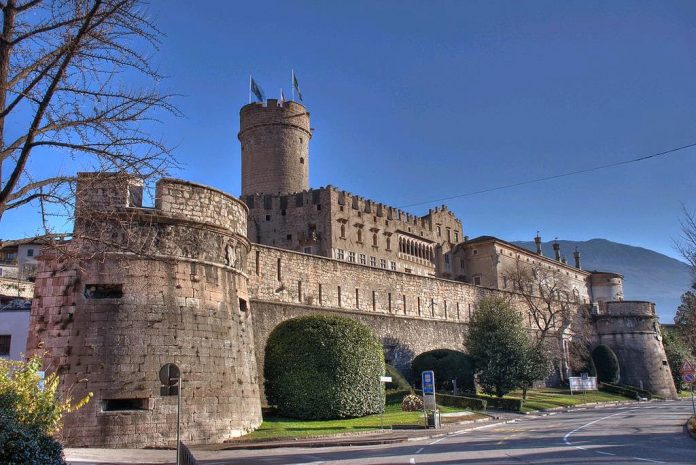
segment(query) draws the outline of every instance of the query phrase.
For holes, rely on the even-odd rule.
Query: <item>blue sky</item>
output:
[[[696,142],[696,2],[622,0],[565,2],[383,1],[207,2],[153,1],[149,8],[154,21],[166,35],[154,60],[169,78],[161,86],[182,95],[177,102],[186,117],[166,117],[152,130],[177,148],[175,153],[183,168],[172,174],[238,194],[240,190],[240,149],[237,137],[239,108],[247,102],[250,72],[270,97],[276,97],[281,86],[290,95],[290,69],[295,69],[316,130],[310,146],[310,179],[313,187],[331,184],[390,205],[402,206],[624,160]],[[681,204],[696,211],[696,148],[664,157],[596,172],[451,200],[446,203],[461,219],[468,236],[493,235],[509,240],[530,240],[538,229],[546,241],[555,237],[578,240],[600,237],[649,248],[677,257],[672,241],[678,237]],[[32,208],[4,216],[0,238],[32,234],[38,225]],[[437,202],[408,208],[421,215]]]

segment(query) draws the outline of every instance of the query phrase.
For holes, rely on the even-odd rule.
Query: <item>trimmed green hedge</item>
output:
[[[416,384],[419,388],[421,381],[420,377],[422,372],[430,370],[434,371],[437,390],[442,391],[452,392],[453,387],[452,380],[456,378],[458,391],[465,392],[475,392],[473,361],[467,354],[458,351],[446,349],[438,349],[422,353],[413,359],[412,364],[412,369],[414,373]]]
[[[378,378],[386,373],[382,345],[368,327],[354,320],[342,317],[327,315],[313,315],[288,320],[280,324],[271,332],[266,345],[264,371],[266,396],[269,404],[277,406],[279,413],[284,416],[302,419],[332,419],[358,417],[383,411],[385,401],[383,385]]]
[[[618,359],[613,350],[609,346],[601,344],[597,346],[592,352],[592,356],[596,369],[598,380],[600,382],[614,384],[618,383],[620,379],[620,369]]]
[[[504,398],[491,396],[485,398],[487,402],[487,407],[490,409],[502,410],[517,411],[521,411],[524,404],[523,399],[508,398]]]
[[[648,398],[646,399],[660,398],[655,396],[649,391],[640,389],[632,386],[624,385],[617,385],[606,383],[601,383],[599,387],[600,390],[621,395],[635,399],[640,398]]]
[[[462,408],[479,411],[485,411],[487,406],[487,400],[477,398],[461,396],[456,396],[440,394],[436,394],[436,403],[439,405],[458,408]]]

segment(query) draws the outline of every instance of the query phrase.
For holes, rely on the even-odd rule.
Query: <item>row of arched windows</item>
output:
[[[433,245],[425,244],[419,241],[403,237],[399,237],[399,252],[404,253],[419,258],[432,261],[434,260],[434,249]]]

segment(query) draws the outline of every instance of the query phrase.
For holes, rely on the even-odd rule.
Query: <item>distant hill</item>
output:
[[[576,246],[581,253],[581,267],[589,271],[595,270],[616,272],[624,275],[624,293],[626,300],[645,300],[655,302],[658,315],[662,323],[672,323],[676,309],[680,303],[680,296],[690,288],[691,278],[688,266],[683,262],[651,250],[601,239],[593,239],[586,241],[571,241],[559,240],[562,256],[566,257],[569,264],[573,264],[573,252]],[[533,241],[521,241],[512,243],[535,252],[536,247]],[[551,241],[542,244],[542,250],[545,256],[554,257]]]

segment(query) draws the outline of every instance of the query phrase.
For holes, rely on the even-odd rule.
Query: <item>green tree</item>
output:
[[[677,336],[684,342],[694,356],[696,353],[696,293],[689,291],[682,295],[681,300],[681,304],[677,309],[676,314],[674,319]]]
[[[662,334],[662,341],[673,378],[676,387],[678,391],[686,389],[687,385],[683,382],[679,371],[684,360],[689,358],[690,354],[690,350],[684,343],[680,337],[673,333],[663,329]]]
[[[535,344],[529,341],[525,344],[521,366],[517,376],[523,391],[523,399],[526,400],[528,391],[535,381],[544,379],[548,376],[552,369],[552,360],[548,349],[541,341]]]
[[[466,343],[468,354],[472,357],[479,382],[485,393],[501,397],[513,389],[524,386],[529,387],[534,380],[543,378],[549,371],[541,369],[544,365],[548,366],[548,361],[544,361],[546,355],[543,350],[536,351],[535,346],[525,328],[521,314],[510,306],[506,300],[501,298],[487,298],[482,301],[470,320],[468,337]]]

